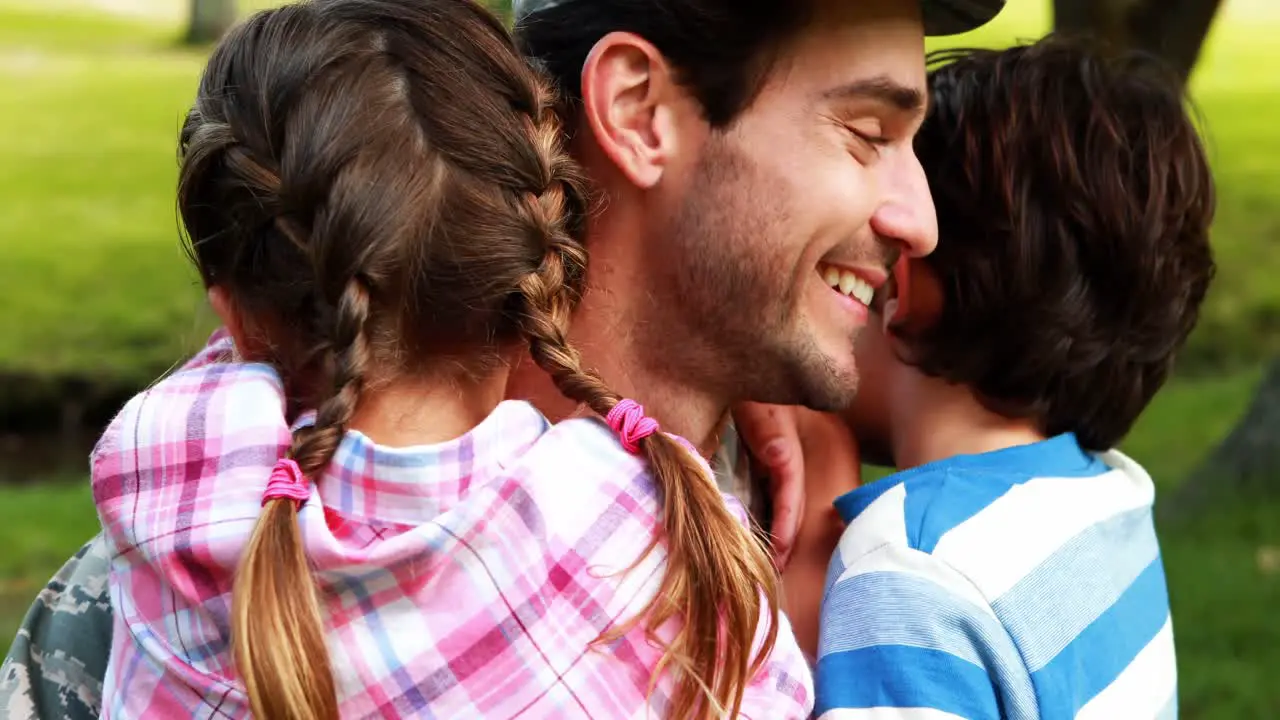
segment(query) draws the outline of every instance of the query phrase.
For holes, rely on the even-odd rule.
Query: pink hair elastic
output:
[[[299,506],[309,498],[311,490],[310,484],[297,463],[293,459],[285,458],[278,461],[272,470],[268,484],[263,497],[263,504],[278,499],[288,499],[293,501]]]
[[[605,419],[610,428],[616,433],[625,449],[632,454],[637,454],[639,450],[639,441],[659,431],[659,423],[646,415],[643,406],[630,399],[622,399],[611,409]]]

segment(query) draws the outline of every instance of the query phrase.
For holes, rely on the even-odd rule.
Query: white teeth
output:
[[[845,273],[841,275],[838,288],[843,294],[848,295],[859,285],[860,281],[859,279],[850,274]]]
[[[870,305],[873,299],[875,291],[871,285],[854,274],[833,266],[823,266],[820,271],[824,281],[831,288],[845,295],[853,298],[865,305]]]

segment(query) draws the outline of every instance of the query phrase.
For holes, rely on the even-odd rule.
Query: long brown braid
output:
[[[683,622],[683,628],[668,648],[661,664],[676,672],[678,680],[669,716],[675,718],[737,717],[746,685],[767,658],[776,642],[779,586],[775,569],[760,539],[741,525],[729,512],[717,486],[688,451],[667,435],[656,433],[641,440],[639,444],[662,494],[664,535],[667,554],[667,570],[654,600],[640,616],[652,631],[675,617]],[[605,417],[622,398],[610,390],[599,376],[584,368],[580,354],[567,340],[569,318],[587,259],[584,248],[552,220],[564,217],[553,193],[546,193],[530,209],[530,220],[546,229],[547,251],[537,271],[523,278],[519,286],[526,303],[523,327],[534,361],[551,376],[563,394]],[[542,123],[546,164],[552,177],[556,166],[567,162],[554,141],[559,126],[549,121]],[[767,608],[769,624],[759,654],[750,657],[762,610]],[[550,116],[550,99],[543,105]]]
[[[546,84],[518,55],[507,32],[493,15],[471,0],[312,0],[255,14],[222,42],[210,59],[183,131],[179,203],[191,255],[206,285],[224,288],[264,342],[296,406],[316,408],[315,423],[296,431],[289,453],[307,477],[317,478],[330,463],[369,384],[400,376],[461,366],[476,374],[497,366],[501,352],[524,342],[564,394],[605,415],[619,400],[582,362],[565,333],[584,284],[586,195],[583,178],[561,147],[563,134]],[[708,718],[739,707],[746,684],[773,646],[778,586],[764,547],[731,516],[710,478],[678,443],[659,433],[640,443],[662,494],[667,570],[655,603],[640,617],[652,630],[674,618],[683,624],[662,663],[678,675],[671,717]],[[334,720],[340,705],[326,647],[323,611],[309,570],[293,501],[269,500],[242,559],[233,597],[233,648],[255,716],[275,720]],[[767,640],[754,661],[751,652],[764,606],[770,610]]]

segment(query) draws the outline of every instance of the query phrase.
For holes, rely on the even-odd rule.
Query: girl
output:
[[[563,153],[548,90],[518,56],[500,22],[470,0],[314,0],[257,14],[225,40],[211,58],[183,130],[179,204],[193,259],[231,336],[216,340],[200,359],[131,401],[108,429],[93,457],[94,494],[114,555],[111,579],[116,625],[103,705],[104,717],[238,717],[324,719],[343,717],[709,717],[802,718],[812,705],[808,672],[777,606],[777,581],[763,547],[731,512],[696,456],[582,367],[564,332],[584,274],[582,182]],[[579,417],[552,427],[528,404],[502,401],[507,367],[528,352],[563,392],[607,420]]]

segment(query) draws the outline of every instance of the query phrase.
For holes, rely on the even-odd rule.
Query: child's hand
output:
[[[861,467],[856,441],[842,417],[800,408],[745,403],[734,410],[736,429],[753,454],[768,469],[774,506],[773,528],[776,561],[784,579],[785,606],[801,648],[812,656],[816,653],[820,606],[827,566],[845,526],[833,506],[834,499],[858,487]]]
[[[817,412],[800,407],[743,403],[734,408],[735,427],[752,455],[765,469],[769,477],[773,517],[771,531],[776,562],[780,570],[786,568],[803,525],[827,517],[834,499],[858,486],[860,475],[860,462],[856,442],[844,421],[837,415]]]
[[[735,408],[733,414],[736,430],[753,457],[767,471],[772,503],[772,525],[769,529],[776,563],[780,571],[787,565],[805,508],[805,479],[804,456],[798,425],[798,408],[791,406],[768,405],[757,403],[742,403]]]

